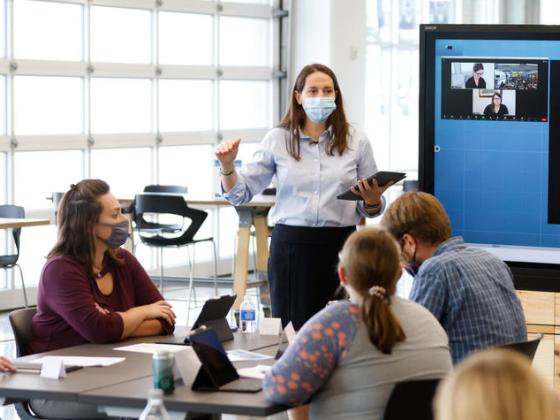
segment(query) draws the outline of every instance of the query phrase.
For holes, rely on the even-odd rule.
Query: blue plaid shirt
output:
[[[454,237],[439,245],[433,256],[425,261],[414,279],[410,299],[429,309],[442,325],[449,337],[449,344],[454,364],[458,363],[470,353],[476,350],[499,345],[527,340],[527,332],[523,310],[514,288],[512,275],[508,266],[496,256],[478,248],[465,246],[462,237]]]

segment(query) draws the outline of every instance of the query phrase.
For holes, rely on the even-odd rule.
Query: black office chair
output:
[[[32,338],[31,325],[32,319],[37,310],[35,306],[16,310],[9,313],[9,320],[14,336],[16,347],[16,353],[17,357],[22,357],[28,354],[27,347]]]
[[[430,379],[426,380],[417,380],[400,382],[396,384],[387,403],[383,418],[385,420],[400,420],[404,419],[425,420],[433,420],[433,415],[432,402],[440,379]]]
[[[532,362],[536,353],[539,344],[543,337],[543,334],[538,334],[536,338],[532,340],[521,342],[512,343],[500,346],[497,348],[503,349],[507,349],[512,350],[524,355]]]
[[[16,347],[16,353],[17,357],[22,357],[28,355],[27,349],[32,337],[32,332],[31,325],[33,316],[36,314],[36,307],[29,307],[10,312],[8,317],[14,336]],[[28,401],[18,401],[13,403],[19,417],[23,420],[33,420],[42,419],[42,417],[38,417],[31,409]]]
[[[215,242],[212,237],[200,239],[194,238],[208,215],[205,211],[189,207],[181,195],[158,194],[148,193],[146,194],[136,194],[135,199],[134,219],[138,236],[143,244],[153,247],[160,248],[160,288],[163,294],[163,248],[189,246],[189,292],[187,314],[187,326],[194,290],[195,256],[196,247],[192,246],[194,256],[190,256],[190,246],[203,242],[211,242],[213,251],[214,278],[214,292],[217,296],[217,251]],[[181,223],[161,223],[151,220],[164,215],[173,215],[181,217]]]
[[[162,194],[175,194],[183,196],[188,193],[188,189],[186,186],[176,185],[168,185],[152,184],[144,187],[143,192],[147,193]],[[128,206],[123,208],[122,211],[125,214],[131,214],[132,220],[136,220],[135,213],[135,200]],[[142,227],[145,229],[149,228],[150,223],[153,228],[157,229],[165,226],[163,225],[152,222],[148,222]],[[176,232],[181,229],[181,225],[165,225],[166,229],[175,229]],[[131,238],[133,250],[135,250],[136,246],[133,235],[131,235]]]
[[[28,302],[24,280],[22,269],[18,262],[20,251],[20,242],[21,228],[11,228],[13,241],[16,249],[16,254],[0,255],[0,269],[12,269],[16,267],[19,269],[25,306],[28,307]],[[12,205],[0,205],[0,218],[25,218],[25,211],[23,207]]]

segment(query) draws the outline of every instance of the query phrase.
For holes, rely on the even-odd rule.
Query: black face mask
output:
[[[407,273],[413,277],[415,277],[418,273],[421,263],[417,262],[416,259],[416,248],[415,250],[412,257],[409,261],[406,261],[406,263],[403,268],[404,268]],[[404,252],[404,241],[403,240],[401,244],[401,248]]]
[[[415,251],[411,260],[411,261],[407,262],[404,268],[407,273],[413,277],[415,277],[418,273],[421,264],[416,261],[416,251]]]
[[[127,219],[125,221],[113,224],[103,223],[98,223],[104,226],[111,227],[111,235],[106,239],[97,237],[104,242],[109,248],[114,249],[118,248],[124,244],[128,238],[128,233],[129,223]]]

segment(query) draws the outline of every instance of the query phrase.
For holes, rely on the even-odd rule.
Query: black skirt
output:
[[[347,237],[356,230],[355,226],[347,227],[302,227],[277,224],[274,228],[272,235],[268,265],[268,275],[271,294],[272,316],[281,318],[283,327],[291,320],[295,329],[300,329],[303,324],[316,313],[325,307],[329,300],[332,300],[339,285],[337,270],[338,260],[338,255]]]

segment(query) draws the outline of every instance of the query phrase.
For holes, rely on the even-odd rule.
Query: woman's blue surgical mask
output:
[[[100,225],[110,227],[111,229],[111,235],[106,239],[98,238],[101,240],[110,248],[115,249],[121,247],[125,243],[128,238],[129,232],[128,233],[129,225],[128,219],[125,221],[113,224],[103,223],[99,223]]]
[[[319,124],[325,122],[327,119],[336,109],[335,97],[314,97],[312,98],[305,98],[303,101],[303,107],[306,114],[313,122]]]

